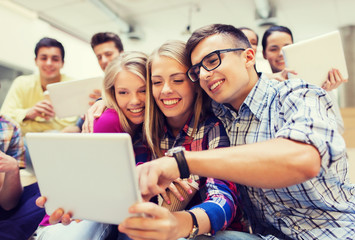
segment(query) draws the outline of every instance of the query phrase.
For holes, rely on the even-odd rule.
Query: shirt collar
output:
[[[272,82],[267,77],[265,74],[261,74],[260,78],[259,79],[255,85],[246,98],[244,102],[241,107],[241,109],[243,109],[243,105],[247,106],[250,110],[255,116],[256,118],[260,120],[264,110],[266,109],[267,104],[269,96],[268,94],[270,90],[271,87],[270,83]]]
[[[240,107],[239,111],[234,110],[229,104],[219,104],[213,101],[213,110],[217,116],[223,115],[232,116],[238,116],[242,112],[248,109],[252,112],[255,117],[260,120],[264,110],[266,109],[265,107],[267,104],[269,96],[268,94],[269,90],[272,86],[270,81],[265,74],[261,74],[259,79],[246,98]]]
[[[188,119],[181,130],[180,131],[178,135],[179,136],[187,135],[187,136],[191,137],[192,135],[193,128],[194,122],[194,115],[195,114],[191,113]],[[166,135],[167,134],[172,137],[173,135],[171,131],[167,126],[169,126],[165,118],[164,134]]]

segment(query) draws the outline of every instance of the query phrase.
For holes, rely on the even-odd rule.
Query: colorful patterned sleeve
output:
[[[207,178],[205,186],[206,197],[203,203],[195,206],[192,208],[199,208],[204,210],[209,217],[211,225],[211,234],[215,234],[218,230],[225,230],[233,220],[235,218],[237,209],[238,202],[237,195],[238,197],[238,192],[235,184],[231,182],[211,178]],[[217,118],[213,117],[206,121],[204,139],[206,143],[206,149],[229,147],[229,139],[223,125]]]
[[[5,153],[6,154],[18,160],[19,167],[22,169],[25,168],[25,149],[20,129],[14,124],[1,116],[0,115],[1,121],[0,132],[2,132],[3,149]]]

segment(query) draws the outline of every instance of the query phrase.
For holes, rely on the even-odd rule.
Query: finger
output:
[[[337,76],[338,74],[342,82],[348,82],[348,79],[343,78],[342,74],[341,73],[338,69],[335,69],[337,73]]]
[[[181,201],[184,201],[184,198],[176,187],[172,182],[169,186],[169,190],[175,195],[173,196],[177,196],[175,197]]]
[[[334,70],[335,69],[333,69],[328,72],[328,78],[327,83],[328,81],[326,88],[324,88],[325,90],[330,91],[334,89],[338,86],[337,81],[340,81],[340,79],[337,80],[337,76],[334,74],[336,74]]]
[[[290,73],[296,75],[298,74],[295,70],[286,68],[284,70],[288,73]]]
[[[334,69],[334,75],[337,83],[338,83],[337,87],[338,86],[344,82],[347,82],[348,80],[343,78],[342,74],[341,73],[338,69]]]
[[[88,96],[91,96],[89,97],[96,100],[101,97],[101,90],[99,89],[94,89],[92,93]]]
[[[101,98],[102,93],[101,89],[94,89],[93,91],[95,94],[100,96]]]
[[[324,90],[329,91],[330,86],[330,82],[327,80],[323,83],[322,87]]]
[[[338,69],[333,69],[334,78],[335,80],[335,84],[333,85],[333,89],[334,89],[338,88],[343,81],[342,77]]]
[[[288,71],[284,69],[281,73],[281,77],[285,80],[289,79],[288,78]]]
[[[62,216],[62,221],[61,219],[62,224],[67,225],[69,225],[71,222],[72,221],[71,216],[73,214],[67,213]]]
[[[54,211],[50,216],[49,220],[50,224],[55,224],[61,221],[61,219],[64,213],[64,210],[62,209],[58,209]]]
[[[150,202],[146,203],[139,203],[131,206],[128,212],[135,214],[144,214],[152,217],[133,217],[125,219],[120,225],[122,230],[129,235],[135,239],[145,238],[150,239],[160,239],[164,235],[168,235],[170,231],[167,227],[171,225],[166,223],[174,218],[171,212],[165,208]],[[170,239],[168,238],[162,238],[165,239]]]
[[[55,113],[53,108],[52,105],[39,104],[41,105],[36,105],[34,108],[36,111],[37,112],[39,113],[41,117],[47,117],[45,116],[54,117],[55,115]]]
[[[123,224],[120,224],[118,227],[118,231],[125,234],[129,237],[129,239],[135,240],[139,240],[156,239],[160,239],[158,238],[153,238],[151,232],[144,229],[142,230],[138,229],[134,229],[123,226]]]
[[[102,100],[101,101],[97,101],[98,103],[97,107],[94,112],[93,115],[94,118],[96,118],[100,117],[106,108],[106,106]]]
[[[133,205],[129,208],[129,213],[134,214],[144,215],[150,217],[134,217],[128,218],[122,223],[129,222],[133,222],[136,224],[138,220],[143,222],[139,224],[143,224],[148,222],[148,220],[160,219],[168,217],[170,213],[169,210],[154,203],[150,202],[144,202],[140,203],[137,203]],[[154,227],[152,226],[144,226],[148,229],[154,229]],[[137,227],[140,225],[136,226]]]
[[[164,192],[160,194],[164,200],[169,206],[171,203],[170,199],[166,191],[164,191]]]
[[[188,183],[187,180],[182,180],[182,178],[181,180],[180,178],[176,180],[179,184],[187,193],[192,194],[192,192],[193,192],[191,187]],[[188,180],[189,180],[194,181],[190,179],[190,178]]]
[[[150,164],[149,163],[145,163],[138,166],[137,167],[138,180],[140,189],[142,196],[142,197],[145,201],[149,201],[152,196],[154,196],[155,195],[151,194],[148,188],[147,184],[148,184],[147,180],[148,170],[149,170],[146,164]]]
[[[335,79],[334,72],[333,70],[330,70],[328,74],[328,81],[329,81],[331,85],[335,83]]]
[[[281,78],[277,76],[275,76],[274,79],[280,82],[284,81],[286,79]]]
[[[42,197],[38,197],[36,200],[36,205],[39,207],[44,208],[44,206],[46,202],[47,198],[46,200],[46,197],[40,196]]]
[[[167,238],[163,238],[161,232],[158,230],[151,231],[147,230],[133,229],[125,228],[122,226],[118,228],[120,232],[122,232],[126,234],[129,238],[129,239],[136,240],[154,240],[165,239],[169,239]]]
[[[82,124],[82,133],[89,133],[89,130],[87,118],[87,114],[85,114],[83,126]]]

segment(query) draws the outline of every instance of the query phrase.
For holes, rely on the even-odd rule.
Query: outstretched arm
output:
[[[263,142],[232,147],[195,152],[185,152],[185,156],[191,173],[197,175],[226,180],[249,186],[263,188],[280,188],[289,186],[303,182],[314,177],[319,173],[321,159],[318,151],[314,146],[282,138],[278,138]],[[175,159],[170,157],[164,157],[159,159],[140,165],[139,173],[140,187],[143,195],[150,196],[157,194],[167,187],[170,182],[179,177],[179,171]]]

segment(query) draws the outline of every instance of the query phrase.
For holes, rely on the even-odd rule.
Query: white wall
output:
[[[0,25],[1,33],[0,56],[0,62],[8,66],[18,67],[20,69],[26,69],[36,72],[37,70],[34,61],[35,56],[34,49],[37,42],[43,37],[49,37],[54,38],[61,42],[65,49],[65,63],[62,72],[77,79],[103,75],[95,56],[89,44],[86,42],[76,38],[55,28],[43,21],[38,19],[34,14],[23,9],[14,6],[5,2],[0,1]]]

